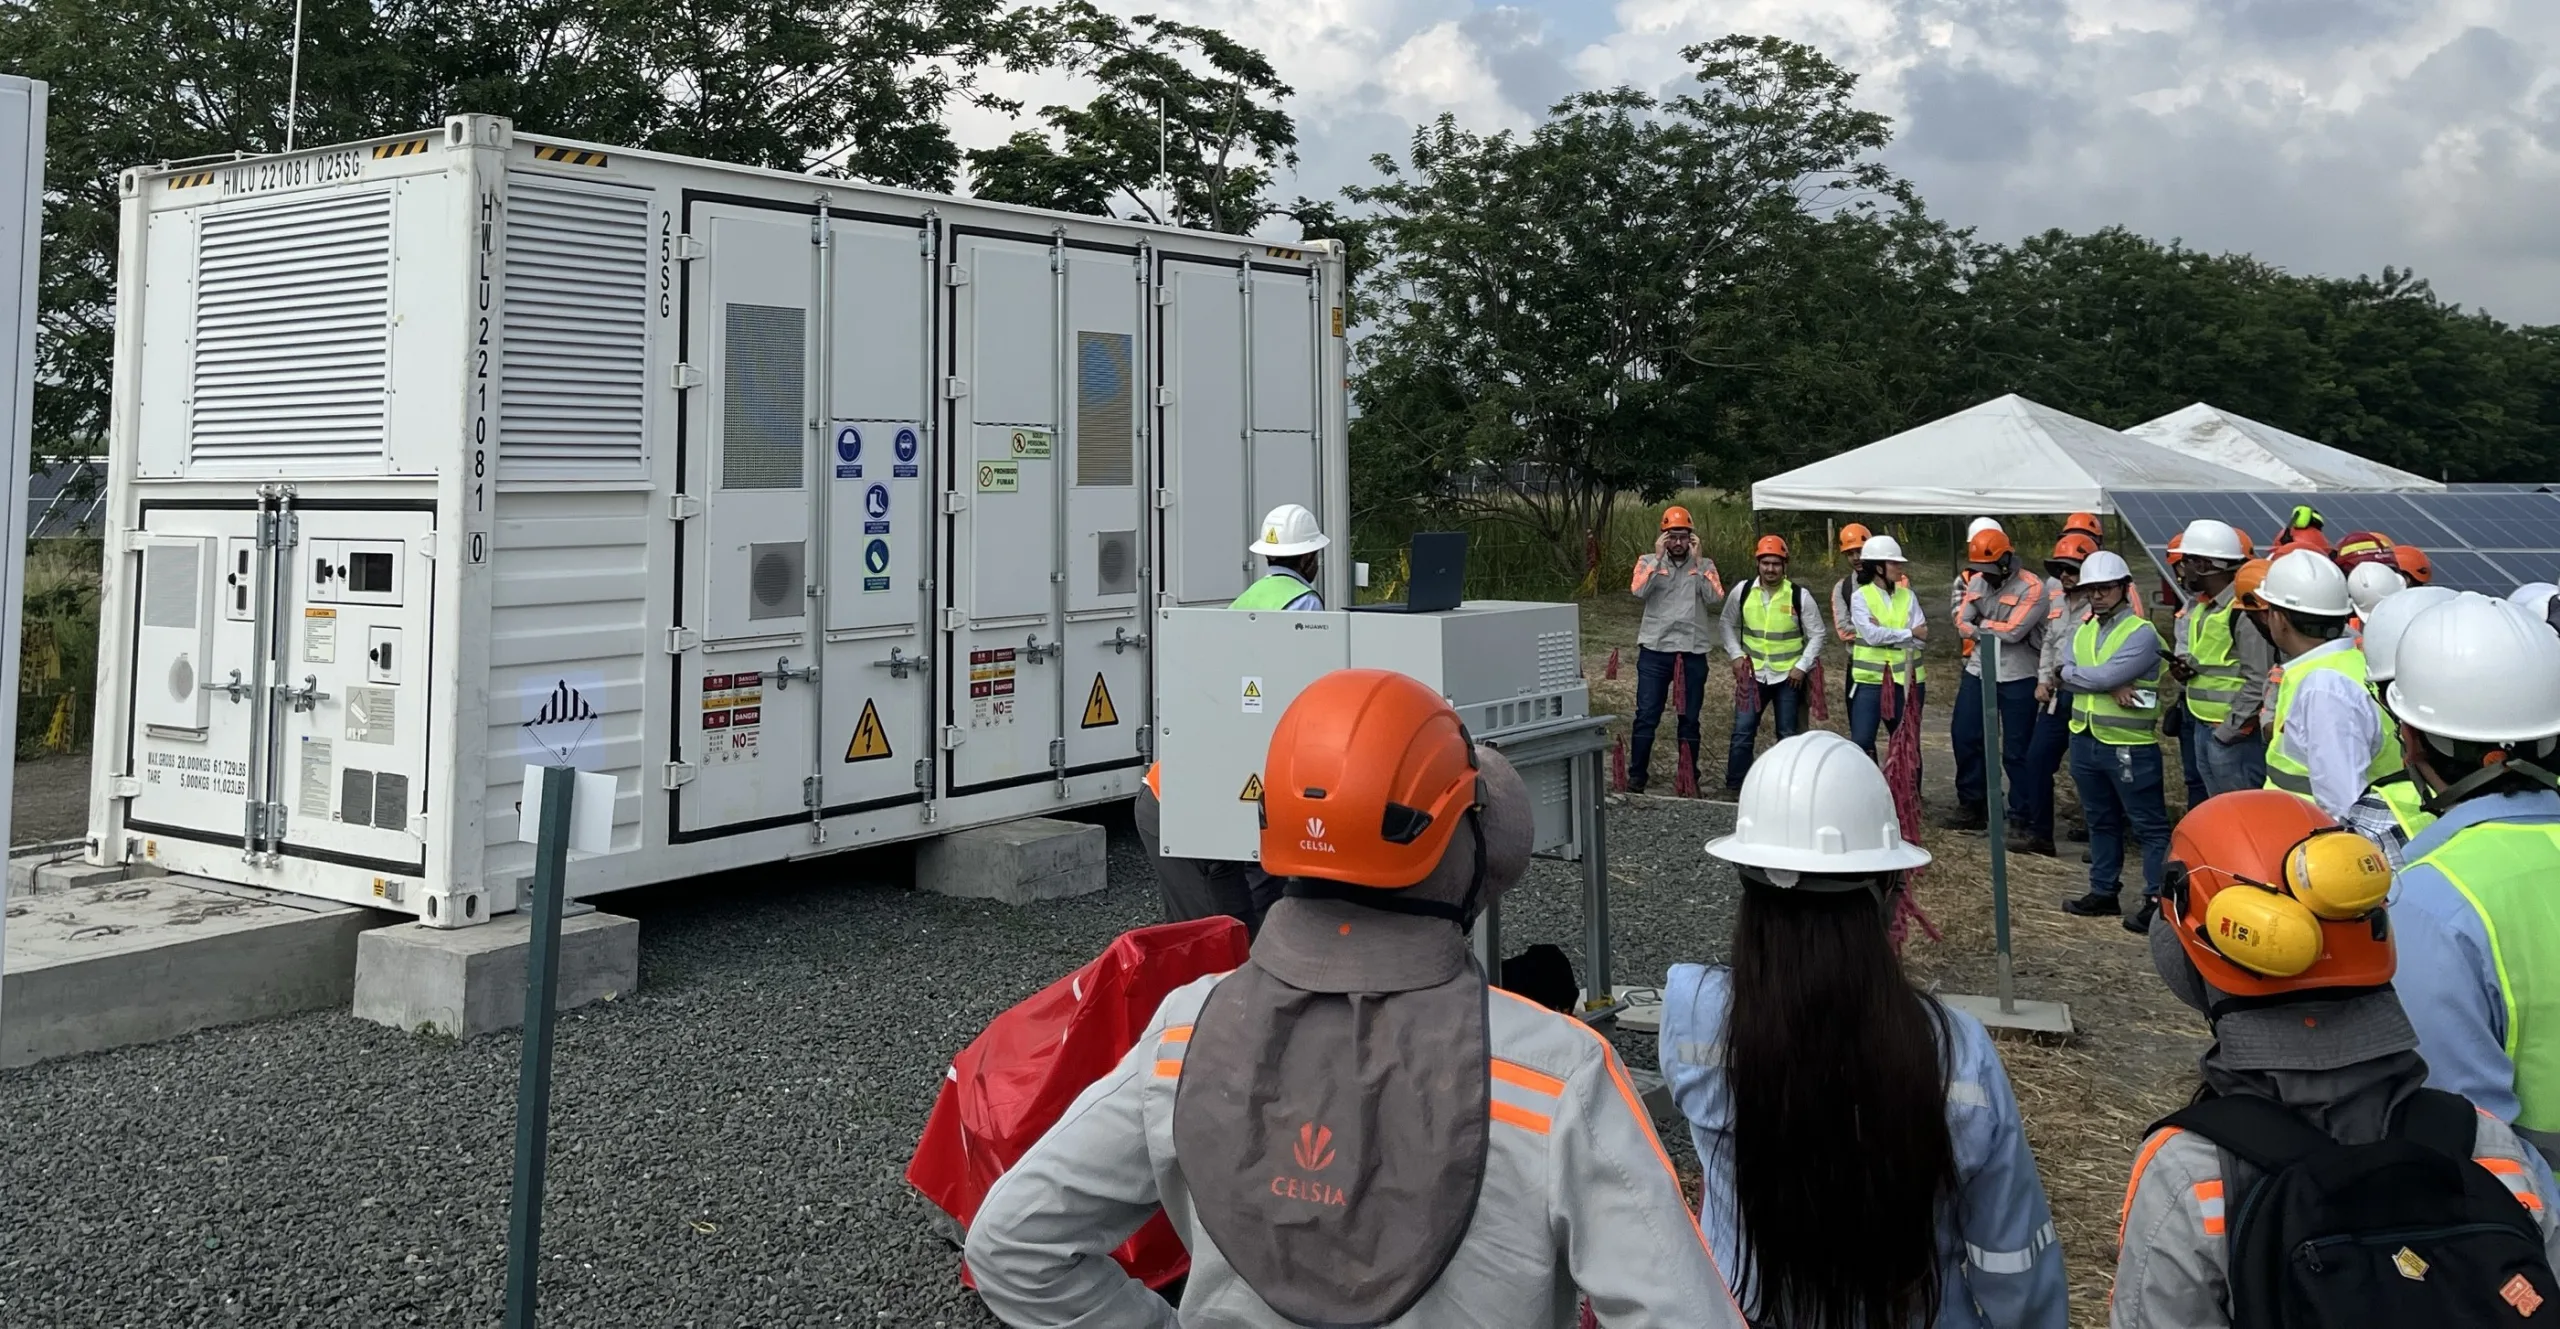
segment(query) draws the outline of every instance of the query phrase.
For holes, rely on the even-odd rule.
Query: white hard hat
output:
[[[1966,537],[1968,541],[1985,530],[2004,531],[1999,522],[1989,517],[1976,518],[1968,527]]]
[[[1873,760],[1843,736],[1827,730],[1811,730],[1778,742],[1750,768],[1740,792],[1734,833],[1708,843],[1707,852],[1725,861],[1782,873],[1859,876],[1916,869],[1931,861],[1928,851],[1901,838],[1898,813],[1884,776]]]
[[[2385,692],[2390,711],[2415,728],[2436,738],[2499,745],[2527,742],[2560,735],[2560,636],[2516,606],[2470,592],[2425,609],[2404,629],[2394,653],[2395,677]]]
[[[1897,540],[1890,536],[1880,535],[1870,537],[1861,547],[1858,557],[1863,561],[1908,561]]]
[[[2219,520],[2204,518],[2193,521],[2184,529],[2179,542],[2179,553],[2184,557],[2196,557],[2239,562],[2247,558],[2238,531],[2227,523]]]
[[[1250,552],[1261,555],[1285,557],[1313,553],[1329,546],[1330,540],[1321,530],[1314,514],[1304,506],[1292,503],[1276,507],[1267,514],[1262,525],[1261,538],[1249,547]]]
[[[2257,594],[2270,606],[2326,617],[2345,618],[2355,612],[2344,575],[2329,557],[2309,549],[2295,549],[2274,560]]]
[[[2358,613],[2369,616],[2383,600],[2409,588],[2407,581],[2392,565],[2375,560],[2357,564],[2345,577],[2349,595]]]
[[[2122,557],[2115,552],[2101,549],[2087,556],[2080,569],[2079,584],[2083,587],[2091,587],[2132,580],[2132,573]]]
[[[2527,610],[2538,617],[2546,611],[2552,597],[2560,595],[2560,586],[2548,581],[2527,583],[2519,586],[2506,597],[2507,601]]]
[[[2366,658],[2368,678],[2375,684],[2387,683],[2396,676],[2395,659],[2398,647],[2408,626],[2422,613],[2438,604],[2457,598],[2461,593],[2446,586],[2411,587],[2404,592],[2390,596],[2366,612],[2362,636],[2362,652]]]

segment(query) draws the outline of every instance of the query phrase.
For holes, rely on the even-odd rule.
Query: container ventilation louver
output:
[[[201,220],[189,463],[262,469],[380,462],[385,451],[391,272],[391,195],[375,192],[207,212]]]

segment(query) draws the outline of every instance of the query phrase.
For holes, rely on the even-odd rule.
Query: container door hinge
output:
[[[708,257],[709,250],[706,242],[690,234],[679,234],[674,240],[674,256],[677,261],[688,262],[704,259]]]
[[[1159,488],[1154,491],[1153,500],[1153,506],[1159,510],[1168,510],[1173,506],[1174,500],[1172,491],[1168,488]]]
[[[955,400],[967,397],[970,391],[970,386],[967,379],[957,376],[948,376],[944,381],[944,397]]]
[[[671,761],[665,764],[663,771],[662,787],[669,791],[677,790],[692,782],[698,772],[698,767],[690,763]]]
[[[112,798],[123,800],[137,798],[141,790],[141,780],[134,776],[119,776],[114,778]]]
[[[119,548],[121,553],[138,554],[144,552],[147,542],[147,536],[141,530],[128,530],[123,533]]]
[[[702,369],[683,362],[678,362],[671,366],[670,385],[674,390],[685,391],[703,386],[707,380],[706,374]]]
[[[1048,744],[1048,763],[1051,768],[1062,771],[1066,764],[1066,740],[1062,738],[1053,738]]]
[[[673,655],[681,655],[699,647],[702,640],[698,631],[680,627],[672,627],[667,630],[666,652]]]
[[[918,759],[914,764],[914,787],[930,796],[935,784],[936,764],[932,758]]]
[[[946,515],[956,514],[967,510],[971,504],[967,493],[960,491],[948,491],[943,496],[943,510]]]
[[[684,494],[673,494],[668,497],[668,516],[671,521],[681,523],[703,514],[704,504],[700,497]]]
[[[946,751],[955,750],[966,742],[966,732],[958,726],[944,726],[941,731],[940,740],[940,748]]]
[[[964,266],[954,264],[946,270],[945,284],[953,288],[968,286],[971,282],[970,270]]]
[[[1175,399],[1174,389],[1170,386],[1160,386],[1156,389],[1154,404],[1159,407],[1171,406]]]
[[[965,629],[969,621],[965,610],[956,607],[946,607],[943,611],[942,629],[947,632],[956,632]]]
[[[822,806],[823,796],[823,787],[822,776],[812,775],[803,778],[803,808],[815,810]]]
[[[1139,726],[1135,732],[1135,743],[1138,756],[1142,759],[1151,761],[1155,759],[1154,741],[1152,726]]]

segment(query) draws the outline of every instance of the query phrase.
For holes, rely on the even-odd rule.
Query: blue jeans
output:
[[[2200,745],[2210,742],[2206,726],[2181,704],[2178,711],[2180,726],[2177,741],[2180,749],[2182,773],[2185,783],[2186,807],[2191,809],[2202,803],[2208,795],[2201,769]]]
[[[2006,815],[2008,822],[2024,822],[2028,807],[2023,790],[2027,773],[2026,756],[2034,728],[2034,678],[1998,683]],[[1960,804],[1969,811],[1986,807],[1986,777],[1980,676],[1968,673],[1963,678],[1954,710],[1951,739],[1956,765],[1956,791]]]
[[[2025,821],[2031,839],[2053,841],[2056,803],[2054,782],[2070,749],[2070,713],[2066,695],[2056,698],[2061,704],[2051,713],[2038,708],[2025,765],[2025,786],[2029,792]]]
[[[1770,683],[1746,683],[1738,694],[1725,778],[1728,791],[1739,790],[1752,763],[1761,715],[1772,710],[1776,713],[1776,736],[1782,740],[1800,732],[1800,714],[1805,684]],[[1758,705],[1745,708],[1741,702],[1756,686]]]
[[[2171,828],[2163,796],[2163,760],[2156,744],[2125,746],[2105,744],[2085,733],[2073,735],[2070,742],[2071,768],[2090,831],[2090,891],[2111,897],[2119,892],[2127,828],[2139,840],[2146,898],[2159,895],[2170,847]]]
[[[2265,739],[2262,733],[2253,732],[2235,743],[2225,744],[2213,735],[2213,726],[2198,721],[2196,729],[2195,747],[2207,797],[2239,790],[2259,789],[2265,784]]]
[[[1852,683],[1847,695],[1847,706],[1852,740],[1871,758],[1875,756],[1877,735],[1880,724],[1887,734],[1897,732],[1910,710],[1921,708],[1925,700],[1926,682],[1910,685],[1907,696],[1902,695],[1904,686],[1896,680],[1876,684]],[[1889,689],[1895,696],[1895,715],[1889,719],[1883,717],[1883,700]]]
[[[1630,755],[1629,788],[1641,791],[1647,783],[1651,754],[1662,711],[1673,680],[1675,662],[1680,662],[1682,688],[1676,724],[1677,740],[1684,745],[1693,769],[1700,740],[1699,718],[1708,655],[1662,652],[1640,647],[1637,665],[1637,696]]]

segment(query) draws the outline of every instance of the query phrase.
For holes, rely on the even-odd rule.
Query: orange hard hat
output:
[[[2431,585],[2433,574],[2432,564],[2425,552],[2414,546],[2403,544],[2395,547],[2391,552],[2396,565],[2412,585]]]
[[[2239,538],[2244,557],[2254,557],[2254,541],[2245,530],[2235,530]]]
[[[2321,529],[2307,526],[2290,528],[2282,532],[2272,548],[2277,555],[2296,549],[2310,549],[2325,556],[2333,555],[2332,546]]]
[[[1451,703],[1411,676],[1379,669],[1345,669],[1324,675],[1299,693],[1276,724],[1264,765],[1260,866],[1271,876],[1318,879],[1371,888],[1405,889],[1423,882],[1438,865],[1465,815],[1483,802],[1472,741]]]
[[[1780,536],[1772,534],[1762,536],[1757,542],[1754,549],[1754,558],[1773,557],[1784,559],[1789,557],[1787,542]]]
[[[2084,532],[2095,540],[2102,541],[2104,534],[2102,522],[2096,514],[2087,512],[2074,512],[2067,518],[2063,527],[2064,532]]]
[[[2395,971],[2394,948],[2380,910],[2390,877],[2382,850],[2338,824],[2306,799],[2276,789],[2233,791],[2207,800],[2181,818],[2173,833],[2172,860],[2160,899],[2162,913],[2185,953],[2209,985],[2235,997],[2263,997],[2317,989],[2379,986],[2390,981]]]
[[[1694,529],[1690,513],[1686,508],[1678,505],[1672,505],[1665,509],[1660,520],[1659,529],[1663,531]]]
[[[2233,586],[2237,605],[2242,609],[2257,610],[2268,608],[2267,603],[2257,595],[2268,574],[2271,565],[2268,559],[2252,558],[2242,564],[2234,577]]]
[[[1996,529],[1986,529],[1972,536],[1967,545],[1967,559],[1969,563],[1987,564],[1994,563],[2013,552],[2010,540],[2003,531]]]
[[[2393,556],[2395,542],[2385,534],[2375,531],[2357,531],[2350,534],[2338,543],[2333,558],[2342,571],[2350,571],[2358,565],[2369,562],[2379,562],[2395,566]]]
[[[2085,534],[2074,532],[2065,534],[2056,542],[2048,562],[2079,563],[2098,550],[2095,541]]]
[[[2181,561],[2183,557],[2181,550],[2183,531],[2171,536],[2166,547],[2166,554],[2167,562],[2173,567]]]
[[[1870,530],[1861,523],[1849,523],[1841,528],[1838,537],[1838,552],[1854,555],[1860,550],[1871,536]]]

